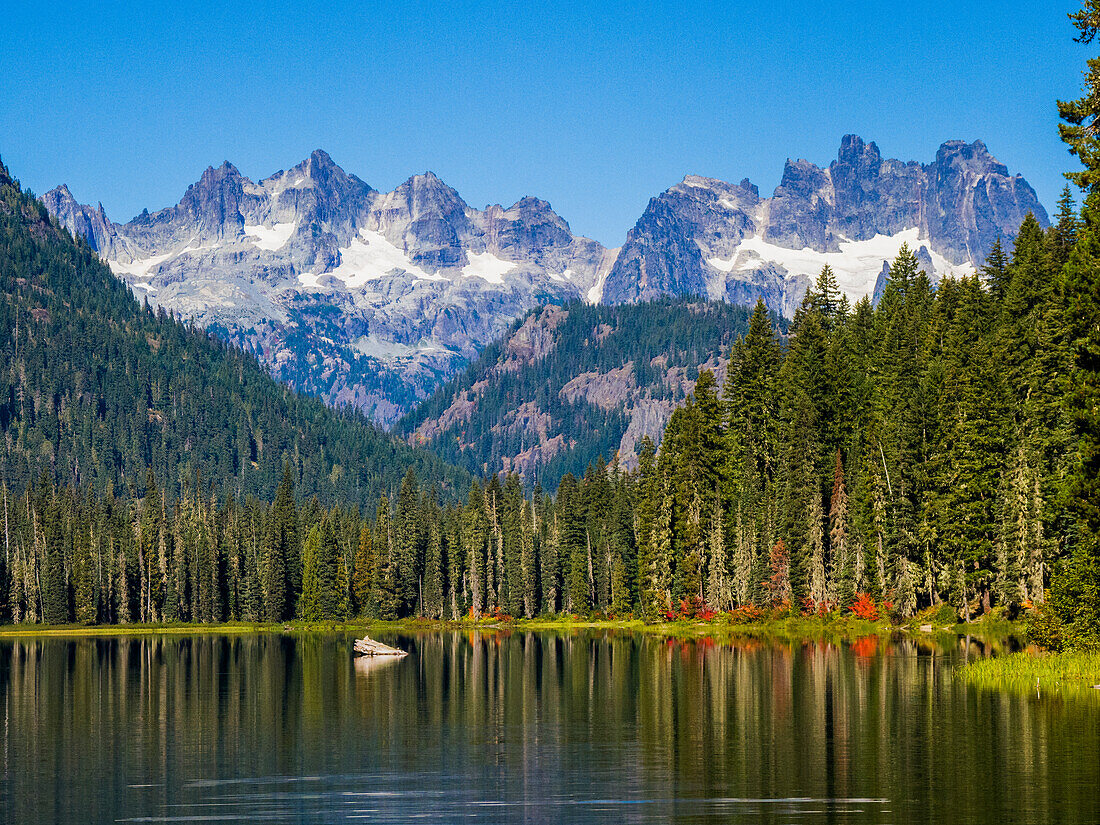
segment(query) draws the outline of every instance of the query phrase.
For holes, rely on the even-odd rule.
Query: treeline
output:
[[[46,470],[57,483],[105,495],[110,486],[121,496],[132,486],[141,489],[149,467],[173,498],[197,477],[220,488],[271,500],[279,483],[284,460],[292,462],[307,494],[319,494],[328,504],[338,501],[373,506],[382,491],[396,490],[407,467],[451,490],[465,491],[470,478],[426,451],[413,449],[357,416],[331,411],[319,400],[300,396],[275,382],[253,357],[180,320],[140,304],[82,239],[75,239],[52,220],[41,203],[22,191],[0,164],[0,435],[0,477],[13,489],[22,489]]]
[[[827,266],[795,315],[787,348],[782,347],[760,306],[744,339],[736,343],[721,398],[713,381],[701,381],[688,405],[674,414],[639,505],[647,553],[640,563],[651,570],[641,601],[655,605],[692,599],[724,610],[738,604],[787,605],[812,612],[850,607],[861,592],[888,603],[904,618],[927,606],[949,602],[965,620],[998,604],[1012,607],[1043,601],[1051,567],[1073,548],[1075,527],[1063,497],[1072,459],[1072,432],[1063,401],[1072,364],[1065,326],[1059,273],[1076,239],[1078,221],[1066,196],[1057,226],[1047,232],[1029,215],[1021,227],[1010,260],[997,244],[981,275],[945,280],[935,289],[906,246],[890,268],[890,279],[877,309],[865,298],[850,308]]]
[[[438,488],[419,484],[410,468],[393,503],[382,495],[372,518],[352,507],[323,508],[315,497],[302,504],[296,499],[294,474],[288,464],[273,503],[189,489],[173,501],[158,486],[150,471],[140,497],[124,499],[54,485],[46,475],[19,497],[2,487],[3,563],[0,567],[0,620],[13,622],[88,623],[338,620],[356,616],[387,619],[418,615],[445,619],[501,611],[528,616],[560,608],[562,572],[558,565],[551,500],[537,493],[525,500],[517,476],[472,485],[467,505],[441,504]]]

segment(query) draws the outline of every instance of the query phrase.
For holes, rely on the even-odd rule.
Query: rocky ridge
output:
[[[886,276],[884,265],[907,242],[933,280],[979,267],[997,236],[1010,239],[1029,210],[1045,225],[1048,217],[1027,182],[994,158],[983,143],[944,142],[930,164],[884,159],[876,146],[850,134],[843,139],[837,159],[824,169],[804,160],[787,160],[780,183],[769,198],[747,179],[737,184],[691,175],[651,201],[619,250],[573,235],[566,221],[538,197],[475,210],[433,173],[413,176],[391,192],[380,192],[339,167],[320,149],[296,166],[254,183],[228,162],[207,169],[176,205],[117,224],[102,209],[79,204],[65,185],[48,192],[43,203],[71,231],[82,236],[139,295],[255,353],[279,379],[337,405],[353,406],[386,426],[420,403],[532,307],[582,298],[591,303],[630,303],[662,296],[697,296],[750,306],[760,297],[779,315],[791,317],[813,277],[829,262],[851,299],[880,292]]]
[[[453,462],[480,472],[515,472],[525,479],[554,487],[564,472],[581,472],[601,454],[628,469],[636,465],[640,442],[645,435],[657,443],[673,410],[693,391],[699,369],[711,369],[723,382],[730,345],[746,327],[748,310],[723,303],[664,299],[656,304],[608,306],[577,303],[534,310],[510,329],[503,340],[487,348],[469,368],[396,425],[412,444],[429,447]]]
[[[608,264],[606,250],[595,241],[575,236],[547,202],[529,196],[506,208],[498,205],[476,210],[431,172],[412,177],[392,192],[378,192],[337,165],[320,149],[297,166],[254,183],[228,162],[207,169],[176,206],[138,216],[124,225],[109,221],[102,208],[80,205],[63,185],[44,196],[46,206],[68,229],[82,236],[140,296],[254,351],[280,379],[338,405],[354,406],[387,425],[465,364],[529,308],[553,301],[567,301],[584,295]]]
[[[780,183],[770,198],[760,198],[758,188],[745,179],[738,185],[692,175],[652,200],[629,235],[605,281],[598,285],[601,299],[612,303],[644,300],[660,295],[700,295],[736,303],[752,303],[762,297],[771,309],[790,318],[816,273],[828,262],[837,274],[840,287],[854,300],[873,293],[884,262],[893,259],[904,242],[917,254],[932,280],[980,268],[997,237],[1012,238],[1028,211],[1046,226],[1048,218],[1033,189],[990,154],[984,143],[944,142],[931,164],[884,159],[876,145],[849,134],[843,138],[837,159],[823,169],[806,160],[787,160]]]

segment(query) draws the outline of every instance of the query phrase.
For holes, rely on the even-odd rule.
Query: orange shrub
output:
[[[857,617],[869,621],[877,621],[879,618],[879,611],[870,595],[866,593],[859,593],[856,599],[850,607],[851,612]]]

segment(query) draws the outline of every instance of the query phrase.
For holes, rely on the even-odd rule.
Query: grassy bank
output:
[[[785,639],[851,639],[863,636],[887,634],[897,629],[884,622],[870,622],[851,617],[785,617],[742,623],[721,616],[708,621],[686,619],[648,624],[640,619],[601,619],[589,620],[576,617],[550,617],[530,619],[500,619],[489,617],[452,621],[405,619],[395,621],[367,620],[311,623],[295,621],[283,623],[158,623],[111,625],[50,625],[32,624],[0,626],[0,638],[59,636],[101,637],[147,635],[159,635],[343,632],[408,633],[452,630],[581,632],[590,630],[633,632],[680,638],[749,636]]]
[[[1022,651],[1011,654],[973,661],[959,669],[960,676],[972,685],[990,689],[1045,693],[1060,695],[1094,693],[1100,696],[1100,690],[1093,688],[1100,684],[1100,652],[1070,652],[1052,653]]]

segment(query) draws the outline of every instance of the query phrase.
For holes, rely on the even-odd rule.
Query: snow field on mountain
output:
[[[752,271],[769,262],[782,266],[791,275],[804,275],[814,281],[826,263],[833,269],[840,289],[854,302],[872,293],[884,261],[892,262],[903,244],[907,244],[914,253],[922,246],[930,247],[930,241],[919,239],[919,230],[914,227],[891,236],[879,235],[864,241],[840,241],[840,252],[819,252],[809,248],[794,250],[770,244],[755,236],[742,240],[730,259],[710,258],[706,262],[721,272]],[[954,265],[936,252],[930,252],[937,275],[961,275],[974,271],[971,265]]]
[[[276,223],[273,228],[260,225],[247,225],[243,227],[244,234],[252,239],[251,243],[258,248],[270,251],[276,251],[282,248],[296,229],[296,223],[292,222]]]
[[[463,277],[478,277],[492,284],[503,285],[505,275],[517,267],[514,262],[502,260],[490,252],[478,253],[467,250],[467,258],[469,262],[462,270]]]
[[[405,252],[386,239],[381,233],[365,229],[359,229],[359,237],[353,239],[349,246],[340,250],[340,264],[327,273],[345,282],[349,289],[363,286],[366,282],[380,278],[397,269],[403,270],[419,279],[439,281],[449,280],[440,275],[432,275],[414,264]],[[302,277],[309,273],[304,273],[298,277],[303,283],[307,283]],[[318,275],[311,275],[314,285]]]

